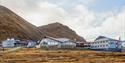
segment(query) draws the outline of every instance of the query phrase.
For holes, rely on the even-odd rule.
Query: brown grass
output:
[[[56,50],[49,51],[38,49],[23,49],[17,52],[9,53],[4,55],[4,61],[7,63],[103,63],[101,62],[106,63],[125,63],[125,53],[118,53],[104,52],[106,53],[102,52],[89,51],[85,50],[81,51],[77,50],[78,51],[64,50],[60,50],[56,51]]]

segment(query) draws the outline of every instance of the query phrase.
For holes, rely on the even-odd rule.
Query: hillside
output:
[[[41,26],[38,28],[42,31],[40,32],[44,32],[45,35],[50,36],[57,38],[63,37],[61,38],[69,38],[73,40],[80,41],[85,41],[84,38],[81,37],[76,34],[76,32],[72,30],[68,27],[64,25],[57,22],[56,23],[52,23],[47,25]]]
[[[36,39],[34,40],[39,39],[41,39],[45,36],[49,36],[57,38],[68,38],[74,40],[76,39],[76,41],[85,41],[84,39],[76,34],[75,31],[72,30],[68,27],[62,24],[58,23],[53,23],[46,25],[38,27],[35,26],[25,20],[21,17],[17,15],[13,12],[7,8],[3,6],[0,6],[0,41],[3,40],[7,39],[8,38],[26,39]]]
[[[0,6],[0,40],[4,40],[5,39],[15,37],[13,38],[24,39],[40,39],[41,35],[42,36],[41,32],[37,29],[37,27],[31,24],[19,16],[17,15],[13,12],[7,8],[2,6]]]

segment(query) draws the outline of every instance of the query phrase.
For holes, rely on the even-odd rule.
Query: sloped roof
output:
[[[96,40],[104,38],[108,38],[104,36],[100,36],[95,39]]]
[[[108,37],[102,36],[100,36],[96,38],[95,41],[101,39],[105,38],[112,41],[119,41],[121,40],[113,39]]]
[[[66,38],[55,38],[47,36],[45,37],[56,41],[61,43],[69,41],[75,42],[71,40]]]

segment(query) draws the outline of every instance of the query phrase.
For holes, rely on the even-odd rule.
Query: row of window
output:
[[[105,45],[103,45],[91,46],[96,48],[99,47],[107,47],[109,45],[107,44]]]
[[[91,44],[96,44],[103,43],[107,43],[109,41],[101,41],[99,42],[94,42]]]

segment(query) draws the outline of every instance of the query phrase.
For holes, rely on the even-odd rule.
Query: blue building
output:
[[[119,40],[114,39],[103,36],[100,36],[96,38],[94,42],[91,43],[91,47],[90,48],[95,50],[99,50],[112,51],[120,51],[121,49],[121,41]]]
[[[7,48],[11,48],[15,46],[14,44],[16,43],[15,39],[13,37],[12,39],[8,39],[4,41],[2,41],[2,47]]]
[[[122,41],[122,45],[121,46],[122,52],[125,52],[125,41]]]

